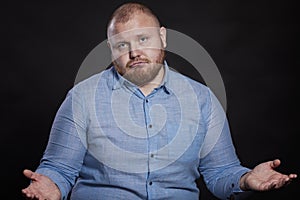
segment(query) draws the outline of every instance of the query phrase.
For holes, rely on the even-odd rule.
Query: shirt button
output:
[[[146,99],[146,103],[148,103],[148,99]]]
[[[149,128],[152,128],[152,124],[151,125],[150,123]]]
[[[153,158],[154,156],[154,154],[150,154],[150,157]]]
[[[149,185],[152,185],[152,181],[151,182],[150,180]]]

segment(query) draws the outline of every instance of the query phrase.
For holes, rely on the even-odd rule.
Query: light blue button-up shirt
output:
[[[130,200],[151,199],[194,200],[199,199],[199,192],[196,181],[202,174],[208,188],[213,194],[222,199],[228,198],[234,194],[242,192],[239,187],[239,178],[250,169],[241,166],[233,145],[226,117],[221,105],[208,87],[170,69],[165,62],[165,75],[162,84],[146,96],[133,84],[129,82],[119,75],[113,67],[91,77],[74,86],[68,93],[57,114],[53,123],[48,143],[37,172],[49,176],[58,186],[64,199],[70,196],[72,200],[102,200],[123,199]]]

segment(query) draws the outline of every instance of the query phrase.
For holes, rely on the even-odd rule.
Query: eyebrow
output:
[[[122,43],[126,43],[127,37],[116,37],[115,40],[114,44],[115,42],[115,44]],[[139,38],[143,36],[148,36],[148,37],[152,35],[146,32],[141,32],[143,33],[139,33],[133,37],[138,38]],[[110,39],[108,39],[108,41],[113,41]]]
[[[141,33],[135,36],[139,37],[147,35],[152,35],[148,33]]]

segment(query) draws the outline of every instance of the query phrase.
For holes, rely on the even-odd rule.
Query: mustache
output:
[[[126,68],[128,68],[135,63],[142,62],[146,63],[150,63],[151,61],[145,58],[141,59],[142,58],[137,58],[135,59],[130,61],[126,64]]]

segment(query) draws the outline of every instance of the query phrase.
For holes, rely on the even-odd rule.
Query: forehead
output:
[[[112,21],[108,28],[107,34],[109,38],[116,35],[120,35],[123,34],[128,36],[128,34],[128,33],[132,33],[129,35],[138,34],[143,32],[148,28],[147,32],[148,31],[150,26],[153,30],[155,28],[153,27],[159,28],[159,26],[156,20],[151,16],[147,14],[140,12],[139,12],[132,14],[132,15],[128,21],[124,23],[118,22],[117,23],[114,19]]]
[[[123,41],[136,39],[144,36],[149,37],[159,37],[159,28],[157,27],[146,27],[142,28],[137,28],[128,30],[109,36],[108,40],[114,43],[119,41]]]

